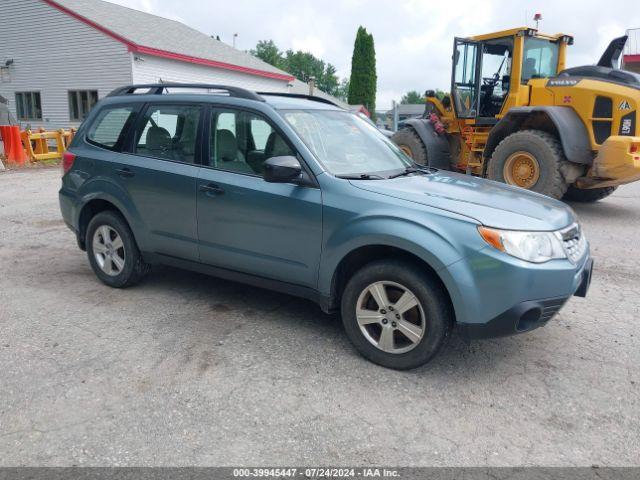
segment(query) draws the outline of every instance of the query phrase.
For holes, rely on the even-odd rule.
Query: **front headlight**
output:
[[[482,226],[478,228],[480,234],[485,241],[495,248],[517,258],[534,263],[543,263],[552,259],[562,258],[566,258],[566,254],[563,247],[561,238],[554,232],[513,231],[507,230],[501,230]]]

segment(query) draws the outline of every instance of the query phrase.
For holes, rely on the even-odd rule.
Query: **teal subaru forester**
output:
[[[529,331],[547,323],[572,295],[585,296],[593,269],[587,242],[572,210],[561,202],[519,188],[415,164],[370,123],[324,99],[291,94],[257,93],[230,86],[162,84],[127,86],[116,90],[96,105],[78,131],[63,159],[64,174],[59,195],[62,214],[99,279],[113,288],[136,284],[154,264],[167,264],[313,299],[325,312],[340,311],[347,335],[362,355],[383,366],[400,369],[416,368],[433,358],[455,327],[467,338],[493,337]]]

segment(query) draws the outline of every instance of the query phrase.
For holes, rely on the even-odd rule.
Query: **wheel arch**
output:
[[[428,165],[437,168],[449,170],[451,165],[451,155],[449,143],[445,135],[438,135],[435,131],[432,125],[428,120],[421,118],[413,118],[405,121],[406,128],[411,128],[418,136],[427,150],[427,155]]]
[[[77,239],[79,247],[83,250],[86,250],[86,234],[88,225],[92,218],[97,214],[104,211],[113,211],[121,215],[129,227],[138,246],[140,246],[136,232],[133,227],[133,220],[120,202],[114,197],[104,193],[87,196],[83,201],[78,211],[78,217],[76,223],[77,227]]]
[[[331,280],[330,309],[335,310],[339,306],[345,286],[351,277],[359,270],[369,263],[382,259],[392,259],[403,260],[413,265],[417,265],[439,284],[445,294],[452,312],[456,317],[454,297],[450,288],[455,288],[439,274],[437,269],[419,255],[403,248],[380,243],[358,246],[346,253],[339,262],[334,272]]]
[[[485,162],[483,174],[485,175],[488,162],[499,143],[509,135],[518,131],[530,129],[541,130],[556,135],[560,140],[565,156],[570,162],[587,165],[592,163],[593,157],[587,129],[577,113],[569,107],[547,106],[539,106],[535,107],[519,107],[513,108],[494,126],[489,135],[483,154]]]

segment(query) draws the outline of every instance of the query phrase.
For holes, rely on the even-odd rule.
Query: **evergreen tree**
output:
[[[352,59],[352,66],[349,86],[348,101],[349,104],[363,104],[371,114],[373,120],[375,118],[375,106],[377,83],[375,52],[374,40],[372,35],[368,33],[364,27],[360,26],[357,32]]]

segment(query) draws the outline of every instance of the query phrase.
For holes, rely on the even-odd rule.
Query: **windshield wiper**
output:
[[[380,180],[385,178],[375,174],[356,174],[354,175],[334,175],[338,178],[352,180],[365,180],[378,179]]]
[[[390,179],[408,175],[414,173],[424,173],[424,171],[413,167],[406,167],[405,170],[399,173],[391,175],[388,178]]]
[[[436,169],[423,165],[415,164],[410,167],[406,167],[404,171],[389,176],[388,178],[390,179],[399,177],[404,176],[415,173],[432,174]]]

